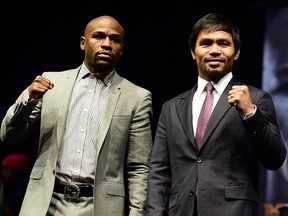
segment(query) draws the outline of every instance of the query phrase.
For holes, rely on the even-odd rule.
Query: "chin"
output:
[[[228,72],[225,72],[217,70],[210,70],[206,71],[206,75],[210,78],[210,80],[216,81],[214,80],[219,80],[225,76]]]

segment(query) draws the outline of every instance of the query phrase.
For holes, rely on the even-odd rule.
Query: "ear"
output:
[[[125,45],[126,44],[122,43],[122,48],[121,49],[120,56],[122,56],[123,50]]]
[[[195,54],[190,48],[190,52],[192,56],[193,60],[195,60],[196,59]]]
[[[83,35],[80,39],[80,46],[81,50],[85,50],[85,42],[86,40],[84,36]]]
[[[240,53],[240,49],[235,53],[234,58],[234,60],[237,60],[239,57]]]

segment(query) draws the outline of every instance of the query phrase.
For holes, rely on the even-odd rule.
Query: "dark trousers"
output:
[[[197,207],[197,198],[195,195],[195,200],[194,209],[193,216],[198,216]]]

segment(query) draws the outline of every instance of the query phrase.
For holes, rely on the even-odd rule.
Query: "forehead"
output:
[[[210,39],[215,40],[219,39],[224,40],[231,40],[232,42],[232,35],[229,33],[225,31],[220,30],[214,31],[204,30],[199,33],[198,38],[197,40],[206,39]]]
[[[99,18],[101,19],[97,19],[93,20],[88,24],[86,33],[101,32],[102,32],[108,35],[115,35],[113,34],[121,35],[123,38],[124,34],[124,31],[121,25],[116,21],[112,19],[106,18]]]

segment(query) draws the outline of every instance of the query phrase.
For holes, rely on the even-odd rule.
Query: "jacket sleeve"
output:
[[[276,170],[281,167],[284,162],[287,152],[284,142],[281,137],[277,121],[275,108],[271,96],[266,92],[262,92],[259,98],[256,103],[257,110],[254,116],[246,121],[244,121],[245,126],[247,130],[252,137],[254,146],[253,147],[259,160],[266,169],[272,170]]]
[[[10,144],[16,144],[21,142],[27,138],[30,134],[34,132],[36,128],[39,128],[39,123],[40,123],[39,119],[40,115],[41,101],[37,103],[33,103],[28,105],[24,103],[23,97],[24,95],[24,90],[23,93],[19,96],[15,102],[7,111],[2,121],[1,126],[1,139],[3,143]]]

